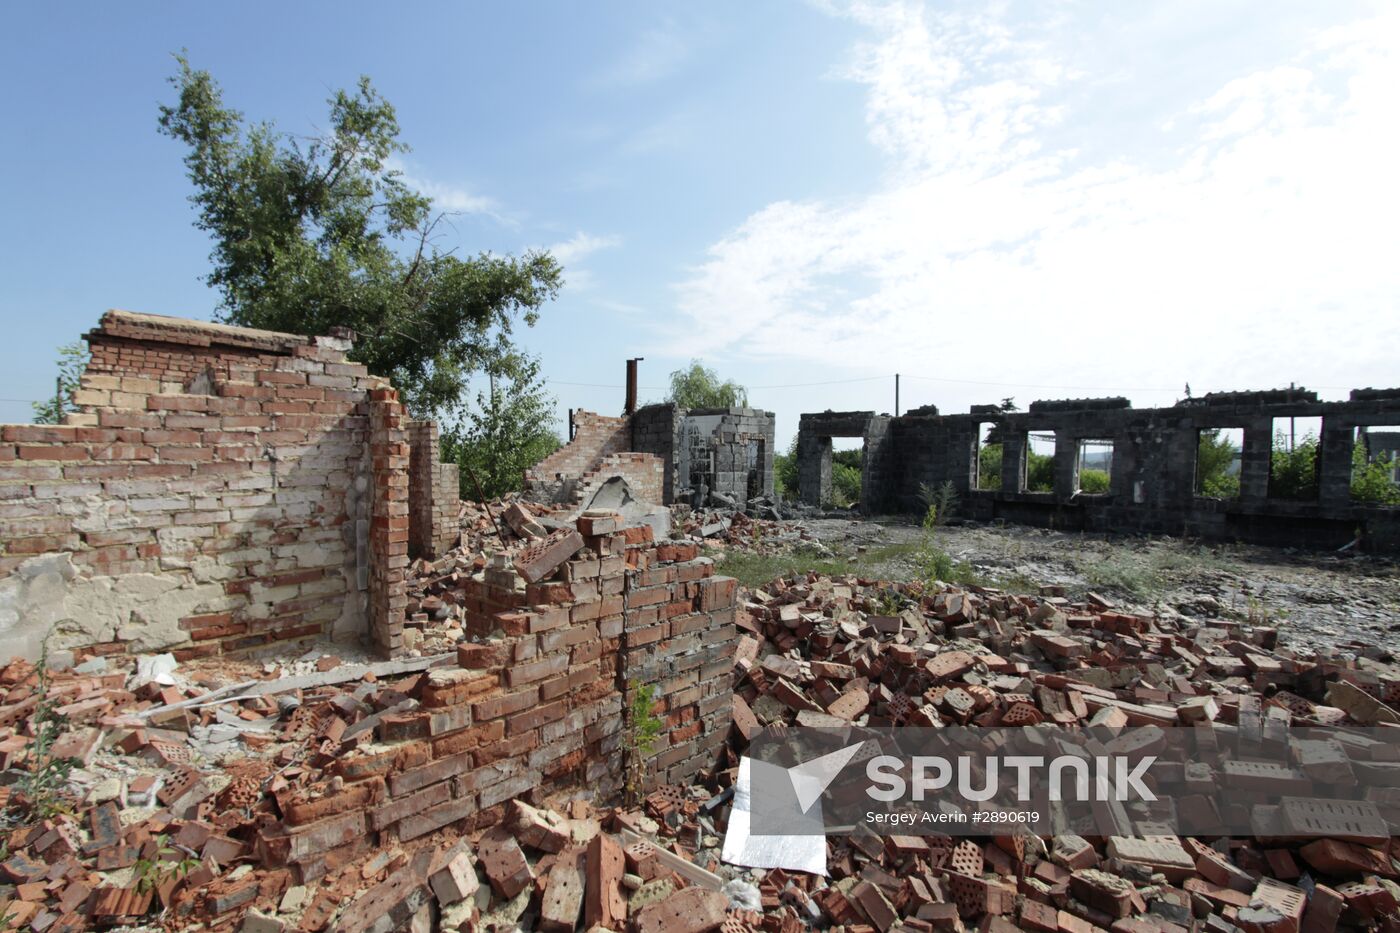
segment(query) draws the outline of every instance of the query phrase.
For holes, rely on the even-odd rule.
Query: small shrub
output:
[[[155,859],[139,859],[133,867],[139,890],[143,892],[152,891],[162,886],[166,881],[182,879],[201,864],[199,860],[186,851],[169,845],[169,835],[161,834],[156,837],[157,849]]]
[[[32,719],[35,735],[29,747],[28,770],[21,773],[14,786],[23,796],[28,805],[31,817],[42,820],[71,810],[62,797],[74,763],[71,759],[55,757],[52,753],[53,745],[66,729],[66,718],[57,713],[59,702],[49,696],[50,681],[47,660],[48,640],[46,636],[35,670],[38,678],[36,693],[38,700]]]
[[[654,711],[655,699],[655,686],[650,684],[642,685],[632,680],[628,685],[630,697],[624,724],[623,742],[626,755],[626,795],[634,804],[641,799],[645,778],[645,760],[651,753],[664,724]]]
[[[945,481],[936,488],[924,483],[919,486],[921,500],[927,509],[924,524],[926,531],[931,525],[936,526],[945,524],[948,518],[957,508],[958,496],[955,485],[950,481]]]

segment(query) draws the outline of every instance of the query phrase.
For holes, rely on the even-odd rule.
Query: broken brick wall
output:
[[[591,469],[583,474],[573,486],[571,500],[575,504],[587,507],[592,503],[594,494],[611,479],[618,477],[624,478],[635,498],[648,503],[661,503],[664,492],[664,464],[660,458],[650,454],[633,452],[612,453],[604,457]]]
[[[962,513],[982,521],[1001,520],[1072,530],[1167,534],[1283,545],[1338,548],[1360,537],[1363,546],[1374,551],[1400,551],[1400,509],[1354,501],[1349,493],[1356,429],[1400,424],[1400,389],[1354,389],[1348,401],[1323,402],[1311,391],[1297,389],[1260,392],[1215,393],[1166,408],[1133,409],[1126,398],[1034,401],[1025,412],[1001,412],[997,406],[975,406],[970,414],[942,415],[932,406],[884,420],[866,411],[802,415],[799,433],[799,470],[805,502],[823,488],[824,437],[864,434],[868,427],[878,427],[880,465],[866,470],[861,506],[868,512],[921,510],[921,488],[953,483]],[[1321,418],[1315,495],[1306,499],[1285,499],[1270,488],[1270,462],[1275,418]],[[1240,429],[1244,440],[1239,455],[1240,494],[1230,498],[1208,497],[1199,492],[1195,464],[1201,432],[1219,428]],[[1089,494],[1079,490],[1080,442],[1111,441],[1110,487],[1107,493]],[[1025,487],[1029,435],[1054,435],[1054,490],[1033,492]],[[1001,439],[1000,489],[977,489],[979,430],[991,423]]]
[[[309,878],[362,853],[426,835],[452,823],[487,825],[499,821],[506,802],[518,796],[540,802],[550,791],[586,787],[605,800],[623,788],[627,748],[623,698],[630,685],[655,685],[655,713],[664,726],[646,766],[649,782],[681,783],[715,762],[730,723],[732,654],[735,647],[736,581],[715,574],[694,543],[655,543],[649,527],[624,528],[617,515],[594,515],[533,545],[523,556],[495,555],[471,578],[456,579],[437,596],[466,607],[469,641],[459,646],[455,665],[427,671],[410,691],[419,705],[384,715],[376,726],[375,739],[333,764],[333,772],[345,782],[306,807],[283,808],[291,817],[261,833],[260,854]]]
[[[663,504],[691,503],[699,491],[718,494],[739,505],[756,496],[772,496],[775,421],[773,413],[744,408],[683,410],[668,402],[643,407],[628,418],[610,418],[583,411],[574,412],[576,435],[574,441],[527,472],[528,487],[533,498],[548,502],[587,504],[589,493],[614,476],[623,476],[642,500]]]
[[[627,417],[610,417],[580,410],[573,414],[574,435],[572,440],[525,472],[527,492],[541,501],[563,502],[572,501],[575,487],[580,477],[597,466],[604,457],[629,449],[631,434]]]
[[[403,611],[392,566],[372,574],[372,563],[398,558],[397,519],[406,523],[407,454],[392,393],[377,400],[379,442],[371,452],[371,392],[388,392],[383,381],[345,358],[351,344],[345,337],[301,337],[128,312],[109,312],[87,338],[93,357],[74,396],[78,409],[63,426],[11,425],[0,427],[0,634],[8,653],[35,655],[46,632],[56,631],[54,647],[87,646],[102,652],[174,651],[178,658],[251,651],[279,642],[308,640],[326,634],[353,638],[392,628],[391,613]],[[371,541],[371,519],[382,522]]]
[[[395,657],[403,652],[403,626],[407,605],[406,589],[410,519],[409,488],[409,449],[403,408],[398,402],[396,390],[376,387],[369,392],[369,446],[372,469],[371,509],[368,542],[368,633],[370,643],[382,657]]]
[[[409,558],[435,559],[444,555],[460,542],[460,489],[457,463],[441,463],[439,428],[435,422],[414,420],[406,423],[406,434],[410,449],[409,474],[410,527],[409,536]]]

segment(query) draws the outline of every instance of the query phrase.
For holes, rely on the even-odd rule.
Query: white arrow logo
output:
[[[864,743],[860,742],[803,763],[788,770],[788,774],[802,812],[805,814],[827,789]]]

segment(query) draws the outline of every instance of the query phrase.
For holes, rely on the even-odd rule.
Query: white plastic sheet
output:
[[[807,832],[776,835],[755,835],[750,833],[752,805],[752,784],[755,769],[771,769],[774,774],[764,774],[764,780],[787,781],[786,769],[764,762],[742,757],[727,829],[721,853],[723,862],[744,867],[769,869],[780,868],[827,876],[826,838],[823,832],[822,808],[819,799],[804,815],[797,806],[795,794],[791,820],[805,825]]]

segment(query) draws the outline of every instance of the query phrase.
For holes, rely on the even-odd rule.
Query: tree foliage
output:
[[[1306,435],[1290,449],[1287,438],[1281,431],[1275,435],[1272,451],[1269,494],[1275,498],[1298,499],[1312,499],[1317,497],[1317,478],[1318,442],[1316,436],[1310,433]]]
[[[72,393],[79,387],[79,380],[86,366],[88,355],[87,349],[81,340],[58,347],[58,373],[55,397],[32,403],[35,424],[61,424],[66,414],[75,410],[72,400]]]
[[[1026,490],[1033,492],[1054,492],[1054,459],[1053,455],[1040,454],[1028,449],[1026,453],[1027,463]]]
[[[862,491],[862,472],[863,450],[846,450],[834,452],[832,456],[832,504],[840,508],[848,508],[860,502]]]
[[[715,370],[705,367],[700,360],[692,360],[687,368],[672,372],[670,376],[670,390],[667,400],[684,409],[746,407],[748,403],[747,390],[733,380],[721,381]]]
[[[1238,474],[1232,469],[1239,452],[1230,437],[1222,434],[1220,429],[1200,430],[1196,462],[1196,493],[1201,496],[1217,498],[1234,498],[1240,494],[1240,482]]]
[[[553,417],[555,401],[545,390],[539,378],[538,360],[524,356],[505,360],[500,366],[488,365],[488,376],[493,377],[495,389],[477,394],[477,402],[464,421],[443,431],[442,454],[444,461],[459,463],[462,498],[474,500],[479,496],[471,475],[481,484],[481,494],[489,499],[522,489],[525,471],[561,446],[560,438],[548,426]]]
[[[556,294],[562,280],[559,264],[546,252],[531,252],[518,259],[483,253],[465,260],[437,247],[440,216],[433,213],[431,199],[411,189],[391,166],[391,157],[408,149],[400,140],[394,108],[362,77],[354,91],[339,90],[330,98],[329,131],[305,142],[277,132],[270,123],[246,124],[242,114],[225,106],[220,88],[207,71],[192,69],[186,57],[178,56],[179,72],[171,79],[179,100],[160,109],[160,131],[186,145],[185,165],[195,189],[196,226],[213,236],[211,286],[221,291],[221,318],[236,325],[313,335],[327,334],[335,327],[351,327],[359,336],[352,356],[393,381],[413,413],[426,414],[461,403],[470,373],[510,361],[509,335],[517,317],[532,325],[542,304]]]
[[[799,493],[799,477],[797,451],[797,437],[794,436],[786,453],[774,455],[774,470],[775,492],[788,501],[797,501]]]
[[[1000,442],[987,442],[981,447],[978,453],[978,465],[977,488],[987,490],[1000,490],[1002,481],[1001,476],[1003,447]]]

